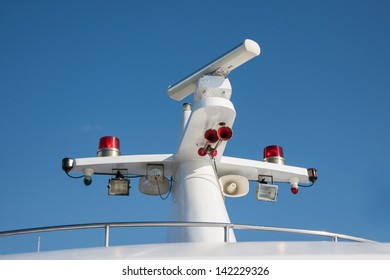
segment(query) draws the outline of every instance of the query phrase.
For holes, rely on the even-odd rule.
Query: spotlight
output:
[[[64,172],[69,173],[73,167],[74,165],[74,159],[72,158],[64,158],[62,161],[62,170],[63,168]]]
[[[124,178],[110,178],[108,184],[108,195],[129,195],[130,183],[130,182],[128,179]]]
[[[278,186],[274,185],[265,184],[259,183],[258,188],[257,186],[256,192],[257,200],[272,202],[276,202],[276,200],[278,193]]]
[[[313,183],[318,179],[317,172],[318,171],[314,168],[309,168],[308,171],[309,181]]]
[[[109,179],[108,186],[108,195],[129,195],[130,184],[130,180],[126,178],[121,174],[119,170],[118,171],[116,174],[115,178],[113,178]]]

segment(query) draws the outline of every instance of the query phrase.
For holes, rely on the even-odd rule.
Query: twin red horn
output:
[[[204,147],[199,148],[198,151],[198,155],[200,156],[204,156],[208,154],[213,157],[216,157],[218,152],[217,153],[217,148],[220,144],[222,141],[226,141],[230,139],[232,136],[232,130],[228,127],[223,126],[218,129],[218,132],[214,129],[209,129],[205,132],[204,136],[207,141]],[[210,143],[216,143],[214,147],[211,146]]]
[[[217,142],[219,138],[218,135],[217,131],[214,129],[210,129],[205,132],[205,138],[209,143],[213,143]]]
[[[217,134],[219,139],[223,140],[221,141],[226,141],[230,139],[231,139],[231,138],[233,134],[233,133],[231,129],[232,128],[227,127],[223,126],[225,127],[220,127],[218,130]]]

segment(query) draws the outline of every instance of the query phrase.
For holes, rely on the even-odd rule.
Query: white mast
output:
[[[223,192],[219,182],[216,167],[217,163],[220,159],[225,147],[225,142],[220,141],[215,158],[211,153],[203,157],[198,154],[199,149],[207,145],[207,141],[204,136],[204,132],[210,129],[217,130],[222,127],[227,127],[231,128],[236,114],[233,104],[227,99],[223,97],[216,97],[217,91],[224,92],[225,95],[231,92],[230,84],[226,78],[211,76],[207,76],[207,85],[203,83],[209,90],[214,92],[214,97],[205,96],[204,88],[197,90],[194,100],[194,109],[187,123],[184,136],[176,155],[177,167],[175,175],[175,182],[172,192],[171,220],[183,222],[212,222],[231,223],[225,205]],[[224,241],[224,231],[220,228],[170,228],[168,235],[168,241],[175,242],[205,242]],[[234,242],[235,238],[233,232],[229,234],[230,242]],[[216,80],[223,82],[216,86]]]

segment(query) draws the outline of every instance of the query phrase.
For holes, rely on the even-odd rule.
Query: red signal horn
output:
[[[221,139],[222,141],[226,141],[230,139],[231,139],[231,138],[233,134],[232,130],[230,129],[232,128],[226,127],[220,127],[218,130],[218,134],[217,132],[219,139]]]
[[[219,138],[218,135],[217,131],[214,129],[208,129],[205,133],[205,138],[209,143],[213,143],[217,142]]]

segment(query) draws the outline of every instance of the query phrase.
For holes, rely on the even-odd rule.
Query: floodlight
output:
[[[266,184],[259,183],[259,184],[256,190],[256,194],[257,200],[272,202],[276,202],[276,200],[278,193],[278,186],[274,185]]]
[[[63,168],[64,172],[69,173],[73,167],[74,165],[74,159],[72,158],[64,158],[62,161],[62,170]]]
[[[130,183],[129,179],[123,178],[111,178],[110,180],[109,178],[108,189],[108,194],[111,195],[129,195]]]

